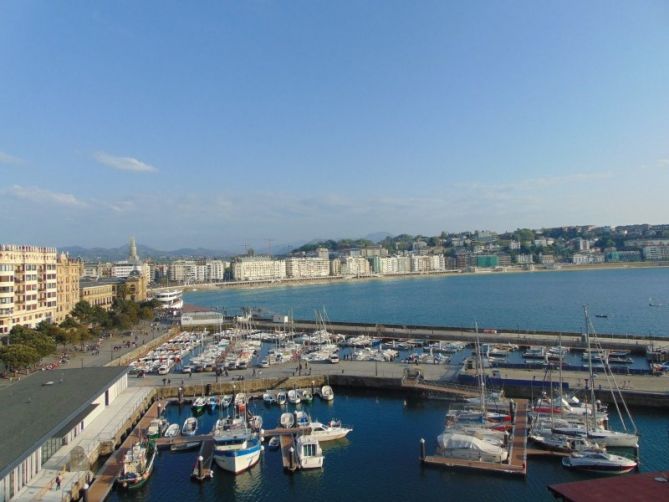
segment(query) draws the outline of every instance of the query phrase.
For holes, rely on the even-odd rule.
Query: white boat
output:
[[[329,356],[329,362],[332,364],[336,364],[340,362],[339,355],[336,353],[334,353]]]
[[[157,370],[157,374],[160,375],[165,375],[169,374],[170,370],[170,367],[167,365],[160,365]]]
[[[228,408],[232,402],[233,400],[233,396],[231,395],[223,395],[221,398],[220,406],[223,408]]]
[[[207,405],[207,399],[203,397],[197,397],[193,402],[193,403],[191,407],[194,413],[200,413],[204,411],[204,409]]]
[[[582,471],[606,474],[621,474],[630,472],[637,467],[637,462],[621,456],[599,451],[583,451],[573,453],[568,457],[563,458],[562,465],[567,468]]]
[[[261,444],[258,435],[242,428],[235,428],[226,429],[217,429],[214,434],[214,459],[217,465],[224,470],[237,474],[254,466],[259,461],[261,452]]]
[[[276,400],[277,404],[281,406],[286,404],[287,400],[286,392],[284,391],[278,391],[276,395]]]
[[[183,299],[181,290],[172,290],[168,291],[155,292],[152,299],[159,302],[159,307],[163,309],[173,309],[175,310],[183,308]]]
[[[248,400],[246,394],[242,392],[240,392],[236,394],[234,398],[234,402],[235,406],[239,406],[240,404],[245,405],[247,404]]]
[[[297,409],[294,413],[294,423],[295,427],[307,427],[311,424],[311,420],[309,416],[306,412]]]
[[[326,401],[332,401],[334,398],[334,393],[332,389],[329,385],[325,385],[321,387],[320,394],[321,399],[325,400]]]
[[[287,412],[286,413],[282,413],[280,417],[280,423],[283,428],[289,428],[293,427],[295,423],[295,419],[293,413]]]
[[[625,447],[636,448],[638,445],[638,437],[636,434],[598,428],[598,429],[588,431],[587,438],[601,445],[608,447]]]
[[[288,391],[287,395],[287,399],[290,404],[298,404],[302,401],[296,389],[292,389]]]
[[[193,436],[196,434],[198,427],[198,419],[194,417],[190,417],[186,419],[182,428],[182,435],[187,436]]]
[[[310,390],[306,389],[301,389],[303,390],[298,390],[298,394],[301,400],[302,401],[308,403],[312,402],[313,398],[313,396]]]
[[[215,410],[219,403],[219,398],[216,396],[210,396],[208,400],[208,405],[210,410],[213,411]]]
[[[276,397],[273,393],[269,392],[265,392],[264,394],[263,392],[263,401],[264,403],[269,405],[274,404],[277,402]]]
[[[494,463],[501,463],[506,461],[508,457],[508,453],[506,449],[492,444],[476,437],[456,432],[446,431],[437,437],[438,449],[442,456],[475,461]]]
[[[310,435],[314,437],[321,442],[336,440],[344,438],[353,429],[342,426],[340,421],[332,420],[327,424],[316,421],[312,421],[310,424]]]
[[[528,359],[545,359],[546,351],[544,347],[531,347],[522,354],[522,357]]]
[[[297,464],[302,469],[313,469],[322,468],[324,459],[323,453],[318,441],[316,438],[310,435],[299,435],[295,442],[295,451],[297,458]]]
[[[278,436],[274,436],[268,441],[268,446],[270,450],[278,450],[280,446],[280,441]]]
[[[180,432],[180,429],[179,424],[175,423],[170,425],[169,425],[164,434],[164,437],[169,438],[173,438],[178,436]]]

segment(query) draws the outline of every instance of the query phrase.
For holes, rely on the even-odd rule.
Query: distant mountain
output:
[[[185,248],[169,251],[158,250],[144,245],[138,244],[137,249],[138,253],[141,258],[178,258],[207,257],[207,258],[232,256],[234,253],[223,250],[214,250],[203,248]],[[86,261],[119,261],[127,259],[129,255],[129,245],[126,244],[117,248],[84,248],[80,246],[67,246],[58,248],[60,251],[67,252],[71,257],[80,258]]]
[[[388,237],[393,237],[393,234],[386,232],[374,232],[376,233],[371,233],[362,238],[376,243],[378,243],[382,241]]]

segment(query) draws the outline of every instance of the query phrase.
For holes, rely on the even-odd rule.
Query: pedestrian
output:
[[[192,373],[193,372],[189,373],[189,378],[192,378]]]
[[[167,381],[168,385],[171,385],[171,379],[168,379]]]
[[[166,384],[167,379],[165,378],[163,378],[162,380],[164,387]]]
[[[62,478],[61,480],[60,474],[58,474],[55,479],[56,485],[57,490],[60,490],[61,486]]]

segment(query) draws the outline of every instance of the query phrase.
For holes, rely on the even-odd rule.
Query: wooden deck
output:
[[[156,440],[156,446],[159,448],[168,448],[174,445],[181,445],[186,443],[197,442],[202,442],[213,437],[211,434],[202,434],[204,435],[186,436],[179,436],[172,438],[160,438]]]
[[[204,439],[202,442],[191,476],[192,479],[199,481],[204,481],[213,477],[212,466],[214,454],[214,443],[213,439]],[[199,458],[203,458],[201,464]]]
[[[527,411],[528,401],[523,399],[516,400],[516,411],[514,425],[510,442],[509,462],[503,463],[494,463],[474,461],[440,456],[425,456],[422,460],[424,464],[453,468],[471,469],[477,471],[493,472],[525,476],[527,472]]]
[[[106,499],[113,487],[116,479],[121,469],[126,452],[134,446],[140,439],[141,431],[146,430],[152,420],[158,417],[158,402],[155,402],[141,419],[116,452],[113,453],[97,474],[87,493],[88,500],[95,501],[102,501]]]
[[[449,394],[461,397],[476,397],[480,395],[480,391],[473,387],[469,387],[453,384],[443,384],[418,382],[418,381],[411,379],[402,379],[402,388],[413,389],[428,392],[432,392]]]
[[[294,436],[291,434],[285,434],[280,436],[280,441],[282,457],[283,468],[288,471],[293,472],[297,469],[297,463],[294,451],[291,452],[291,450],[294,446]]]

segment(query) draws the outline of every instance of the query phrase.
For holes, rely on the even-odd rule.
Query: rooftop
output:
[[[98,397],[127,371],[128,367],[94,367],[90,368],[68,369],[42,372],[38,372],[0,390],[0,421],[3,425],[2,447],[0,449],[0,480],[12,468],[49,438],[54,436],[91,405],[92,401]]]
[[[571,502],[627,502],[637,500],[669,500],[669,472],[655,472],[615,477],[564,483],[549,486],[548,488],[555,498]]]

